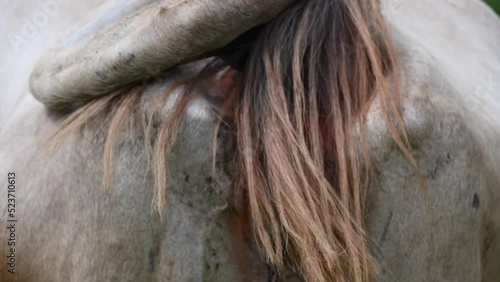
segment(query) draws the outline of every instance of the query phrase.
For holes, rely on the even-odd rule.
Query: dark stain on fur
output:
[[[391,222],[392,221],[393,213],[392,211],[389,211],[389,216],[384,227],[382,235],[380,240],[376,247],[376,251],[375,255],[377,259],[379,259],[383,258],[383,253],[381,248],[385,243],[387,239],[388,230]]]
[[[208,185],[212,185],[214,182],[213,178],[211,177],[209,177],[205,179],[206,184]]]
[[[104,72],[100,71],[96,71],[96,74],[100,80],[106,80],[108,79],[108,75]]]
[[[451,156],[447,151],[446,156],[441,156],[437,158],[435,165],[428,175],[429,178],[434,179],[437,177],[438,171],[439,169],[448,164],[451,162]]]
[[[129,64],[133,63],[134,62],[136,58],[135,54],[131,53],[132,54],[129,54],[127,58],[124,61],[124,63],[128,65]]]
[[[155,253],[153,249],[151,248],[150,248],[148,257],[149,259],[150,268],[151,272],[154,272],[155,270],[156,265],[154,264],[156,264],[155,259]]]
[[[383,245],[386,242],[388,230],[389,227],[393,216],[393,212],[391,210],[389,213],[389,216],[385,225],[384,228],[383,232],[379,245]]]
[[[472,202],[472,206],[477,212],[479,209],[480,205],[480,201],[479,197],[477,193],[474,193],[473,199]]]

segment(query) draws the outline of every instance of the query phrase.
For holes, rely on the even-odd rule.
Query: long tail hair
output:
[[[372,171],[365,127],[370,102],[377,96],[383,109],[388,129],[395,142],[407,157],[412,161],[401,115],[400,71],[392,42],[385,25],[379,1],[351,0],[301,0],[268,23],[249,32],[215,54],[214,61],[187,83],[187,89],[156,132],[152,163],[156,185],[155,204],[160,211],[164,205],[166,178],[166,158],[175,138],[176,130],[189,103],[195,96],[193,89],[200,80],[214,75],[225,66],[236,70],[235,82],[225,104],[232,114],[225,117],[234,127],[235,158],[238,171],[233,189],[240,190],[247,200],[248,210],[257,242],[264,252],[269,263],[280,272],[291,269],[300,272],[307,281],[370,281],[374,272],[374,263],[367,246],[367,238],[364,232],[363,211],[367,184]],[[105,172],[110,170],[114,141],[128,109],[134,105],[142,92],[135,90],[114,98],[106,97],[90,102],[65,121],[55,137],[79,127],[111,103],[118,103],[106,143]],[[159,97],[164,101],[173,88]]]

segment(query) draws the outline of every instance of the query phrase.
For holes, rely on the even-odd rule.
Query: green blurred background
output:
[[[485,0],[485,2],[489,4],[497,13],[498,14],[500,15],[500,0]]]

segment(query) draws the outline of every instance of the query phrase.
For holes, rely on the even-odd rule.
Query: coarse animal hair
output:
[[[186,88],[156,131],[152,130],[152,116],[161,112],[160,107],[151,111],[146,121],[146,146],[152,146],[152,168],[155,181],[154,205],[159,211],[165,207],[165,189],[167,181],[167,157],[173,143],[182,118],[189,104],[197,95],[195,90],[200,81],[213,77],[228,69],[236,71],[234,86],[220,109],[221,116],[234,129],[234,157],[238,174],[233,188],[244,195],[257,242],[264,252],[269,263],[280,273],[291,269],[297,271],[308,281],[370,281],[376,268],[369,251],[364,226],[364,209],[367,185],[373,172],[365,128],[368,109],[375,96],[380,100],[388,130],[397,145],[416,168],[402,119],[401,70],[392,40],[384,22],[379,1],[349,0],[301,0],[269,22],[244,34],[223,49],[196,58],[213,57],[212,61],[195,77],[176,83],[158,98],[158,105],[163,105],[172,91],[183,84]],[[109,107],[114,107],[105,146],[104,163],[104,182],[109,183],[114,145],[126,117],[132,113],[143,92],[141,87],[128,91],[123,91],[91,101],[76,111],[64,121],[51,140],[57,142]]]

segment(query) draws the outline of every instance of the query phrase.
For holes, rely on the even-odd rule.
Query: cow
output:
[[[281,1],[272,9],[263,9],[263,2],[239,6],[223,2],[230,8],[220,15],[221,4],[162,1],[123,4],[119,1],[80,8],[59,5],[62,10],[80,9],[92,16],[100,12],[104,16],[72,34],[60,48],[42,55],[31,76],[31,91],[27,90],[26,78],[35,61],[29,59],[12,78],[22,99],[2,129],[0,140],[1,170],[9,187],[2,192],[0,220],[8,225],[1,233],[1,281],[263,281],[303,279],[310,281],[498,281],[500,274],[500,210],[495,204],[499,201],[498,104],[499,91],[495,81],[500,65],[494,53],[500,44],[499,19],[479,1],[386,1],[383,16],[389,27],[386,33],[376,14],[363,14],[362,1]],[[275,48],[287,43],[292,28],[321,27],[321,20],[333,22],[338,34],[332,46],[346,52],[332,58],[355,58],[360,51],[372,64],[366,75],[398,68],[393,79],[401,82],[402,110],[394,109],[388,119],[386,88],[377,84],[385,79],[376,76],[375,94],[366,96],[366,131],[355,126],[332,132],[328,118],[317,124],[316,132],[336,133],[324,139],[338,145],[339,134],[346,133],[345,138],[365,140],[373,168],[363,197],[341,187],[353,188],[354,178],[344,177],[349,184],[338,183],[340,172],[323,184],[337,183],[339,202],[328,203],[329,198],[310,199],[308,207],[302,207],[300,192],[288,188],[308,188],[327,198],[333,194],[319,190],[321,177],[300,177],[300,172],[313,174],[318,164],[342,155],[351,163],[358,157],[354,151],[342,152],[340,145],[333,153],[326,149],[309,163],[289,155],[290,163],[272,163],[273,152],[287,153],[301,147],[289,146],[295,135],[276,125],[267,133],[267,124],[281,120],[283,107],[261,112],[267,122],[259,124],[260,116],[250,119],[254,126],[245,126],[243,117],[252,115],[250,105],[267,107],[265,98],[253,98],[263,88],[259,83],[242,86],[250,95],[237,96],[231,104],[227,103],[239,81],[265,81],[271,86],[275,77],[255,70],[276,70],[257,59],[266,52],[283,55]],[[171,17],[178,14],[204,19],[227,17],[235,21],[214,29],[207,42],[195,36],[181,46],[168,47],[170,41],[185,35],[136,41],[149,36],[148,22],[183,26],[185,18]],[[366,50],[339,46],[362,47],[354,38],[383,38],[389,34],[395,42],[394,51],[377,55],[365,55]],[[263,166],[256,157],[253,166],[248,166],[249,156],[241,153],[247,140],[260,141],[269,165]],[[261,179],[289,184],[256,183],[249,168],[266,168]],[[243,56],[255,59],[247,63],[233,51],[257,46],[263,49]],[[334,170],[354,175],[355,166],[341,167],[333,161]],[[267,175],[291,172],[290,177],[303,183],[288,183],[286,179]],[[195,5],[205,5],[209,17],[190,12]],[[253,203],[251,191],[269,194]],[[149,55],[140,54],[143,42],[153,50]],[[287,208],[271,202],[277,200],[297,204]],[[245,191],[237,180],[254,181]],[[285,190],[261,190],[255,188],[275,185]],[[327,73],[330,61],[316,68]],[[351,70],[351,63],[331,70]],[[247,75],[243,80],[234,79],[238,71]],[[357,17],[349,17],[357,7],[362,11]],[[361,20],[374,17],[374,27]],[[168,46],[154,57],[157,46]],[[252,14],[244,7],[260,7]],[[328,219],[333,213],[341,214],[340,218]],[[274,211],[255,212],[270,206]],[[250,155],[260,149],[249,146]],[[219,135],[213,148],[214,130]],[[329,85],[327,81],[317,80],[318,85]],[[363,85],[360,79],[349,86]],[[273,139],[256,139],[259,134]],[[182,99],[191,95],[189,104]],[[46,149],[58,142],[54,150]],[[380,58],[395,55],[387,61]]]

